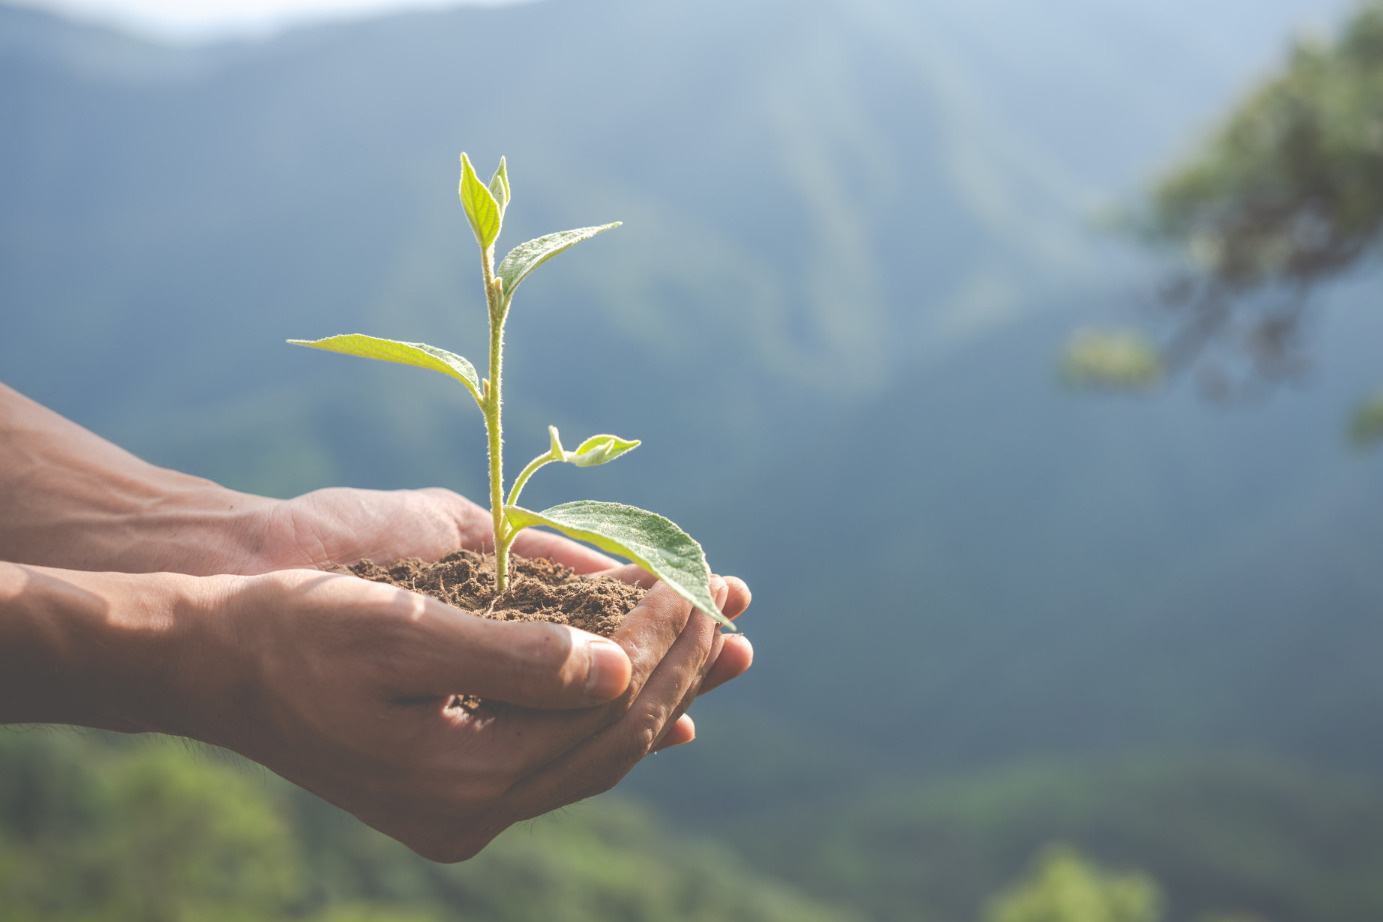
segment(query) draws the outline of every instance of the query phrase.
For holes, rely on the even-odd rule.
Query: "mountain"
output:
[[[1104,11],[1083,0],[1064,0],[1029,22],[1016,4],[786,3],[692,5],[576,1],[464,9],[294,32],[277,41],[188,49],[148,45],[9,8],[5,13],[3,114],[14,130],[4,148],[8,225],[25,230],[5,247],[6,302],[16,315],[49,318],[24,331],[26,343],[64,327],[54,312],[72,305],[120,319],[120,329],[66,331],[70,356],[94,376],[130,349],[174,353],[196,333],[218,343],[181,367],[191,400],[244,395],[247,371],[262,385],[330,385],[270,343],[309,326],[367,322],[402,327],[399,335],[472,341],[478,324],[452,188],[460,148],[484,162],[508,154],[520,196],[510,219],[515,239],[567,223],[624,218],[623,243],[605,241],[529,295],[514,335],[553,324],[609,325],[627,348],[657,353],[657,367],[760,388],[769,379],[830,394],[878,386],[919,357],[1049,300],[1100,267],[1082,219],[1101,198],[1124,193],[1154,149],[1170,153],[1189,120],[1266,55],[1293,5],[1251,17],[1203,12],[1208,28],[1250,29],[1254,37],[1205,51],[1171,11]],[[92,387],[69,366],[60,377],[32,349],[10,348],[5,366],[71,404],[92,403]],[[535,365],[572,331],[527,344]],[[1163,59],[1179,60],[1175,74],[1145,79]],[[127,403],[122,386],[97,408],[106,413]],[[140,397],[172,402],[147,381]]]
[[[332,483],[378,486],[441,484],[481,494],[481,422],[441,377],[290,350],[282,340],[354,331],[432,342],[478,359],[484,321],[469,234],[453,192],[461,149],[485,166],[506,154],[515,193],[503,242],[617,218],[626,226],[543,268],[515,302],[507,365],[510,459],[543,450],[548,422],[575,438],[600,430],[645,439],[640,452],[607,469],[553,473],[529,488],[535,502],[592,495],[665,511],[705,543],[715,566],[750,578],[759,600],[744,624],[760,651],[753,672],[701,707],[704,745],[635,780],[662,792],[718,789],[733,754],[712,740],[770,740],[820,787],[862,767],[880,774],[959,769],[1029,754],[1190,745],[1276,751],[1376,768],[1383,756],[1371,727],[1383,690],[1367,652],[1378,647],[1383,587],[1371,554],[1383,529],[1376,458],[1349,456],[1337,436],[1343,409],[1377,379],[1376,277],[1331,292],[1311,387],[1238,412],[1210,410],[1177,386],[1164,396],[1122,404],[1061,391],[1050,369],[1066,333],[1079,323],[1134,319],[1157,274],[1144,258],[1093,229],[1097,212],[1124,199],[1270,64],[1302,17],[1338,15],[1342,2],[1106,5],[1092,0],[941,2],[555,0],[504,7],[464,8],[294,31],[272,41],[173,48],[0,6],[0,378],[147,457],[238,486],[282,495]],[[742,798],[802,792],[771,773],[739,764]]]

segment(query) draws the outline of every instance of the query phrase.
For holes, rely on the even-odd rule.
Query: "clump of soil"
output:
[[[548,621],[565,624],[606,637],[611,636],[647,591],[612,579],[576,575],[572,570],[545,559],[529,559],[511,555],[509,586],[503,594],[495,594],[494,556],[461,549],[439,561],[430,563],[413,557],[381,565],[368,559],[336,570],[426,595],[469,612],[502,621]]]

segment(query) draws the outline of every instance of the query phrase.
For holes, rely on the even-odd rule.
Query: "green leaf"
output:
[[[494,195],[479,179],[467,155],[461,153],[462,173],[459,188],[460,199],[474,233],[482,249],[487,250],[493,245],[499,234],[501,225],[501,211]]]
[[[1379,392],[1359,405],[1352,415],[1350,432],[1354,444],[1362,449],[1383,441],[1383,389]]]
[[[1163,374],[1163,363],[1155,345],[1142,333],[1122,331],[1106,332],[1079,329],[1069,340],[1062,361],[1061,373],[1064,378],[1073,384],[1127,391],[1146,390],[1158,383]]]
[[[505,159],[502,155],[498,168],[489,183],[489,189],[498,205],[501,222],[511,196]]]
[[[611,461],[641,444],[640,440],[626,440],[613,435],[601,434],[589,438],[573,451],[562,452],[562,459],[580,467],[594,466]]]
[[[659,578],[690,603],[733,631],[735,625],[716,608],[709,588],[710,572],[702,547],[672,522],[660,515],[628,505],[594,501],[577,501],[552,507],[539,513],[510,505],[505,508],[505,514],[514,527],[548,526],[578,540],[589,542],[602,550],[628,558]]]
[[[614,222],[609,224],[575,229],[547,235],[522,243],[509,252],[500,263],[496,273],[503,283],[503,295],[507,301],[522,280],[541,264],[561,252],[580,242],[619,225],[623,222]]]
[[[343,334],[312,341],[288,339],[289,343],[335,352],[430,369],[450,376],[465,384],[478,403],[482,403],[482,386],[473,365],[463,357],[423,343],[402,342],[360,334]]]

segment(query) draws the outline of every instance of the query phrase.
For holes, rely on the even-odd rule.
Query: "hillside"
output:
[[[724,845],[667,834],[644,809],[614,801],[512,830],[469,864],[449,867],[429,863],[316,799],[254,767],[164,739],[124,740],[98,734],[0,733],[0,921],[43,922],[81,918],[115,922],[182,919],[439,922],[444,919],[497,920],[561,918],[575,922],[707,920],[855,922],[859,917],[844,908],[804,897],[793,888],[745,868]]]

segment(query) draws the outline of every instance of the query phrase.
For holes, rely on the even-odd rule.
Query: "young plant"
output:
[[[518,505],[521,491],[533,473],[546,464],[562,461],[586,468],[613,460],[641,443],[609,435],[592,435],[573,450],[564,449],[556,427],[549,427],[550,449],[526,465],[505,496],[502,461],[501,392],[504,326],[516,288],[538,266],[577,243],[617,226],[620,222],[559,232],[519,244],[495,266],[494,249],[511,194],[504,158],[487,186],[479,179],[466,153],[461,154],[460,200],[481,250],[481,266],[489,319],[489,371],[486,379],[480,379],[472,363],[458,355],[426,344],[396,341],[360,334],[337,335],[313,341],[288,340],[294,344],[435,370],[456,379],[467,388],[483,414],[488,436],[489,477],[497,589],[504,592],[509,583],[509,550],[521,529],[543,525],[633,561],[661,579],[690,603],[733,630],[733,624],[718,611],[709,589],[710,572],[701,546],[672,522],[660,515],[627,505],[593,501],[569,502],[536,513]]]

